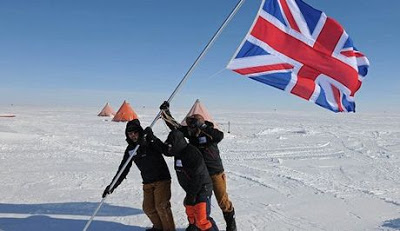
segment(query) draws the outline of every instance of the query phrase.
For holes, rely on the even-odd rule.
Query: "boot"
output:
[[[234,209],[230,212],[225,212],[223,213],[225,221],[226,221],[226,231],[237,231],[237,229],[235,219],[235,214]]]
[[[146,231],[162,231],[162,229],[158,229],[153,227],[151,228],[144,230]]]
[[[189,226],[184,230],[187,231],[198,231],[199,229],[193,224],[189,224]]]

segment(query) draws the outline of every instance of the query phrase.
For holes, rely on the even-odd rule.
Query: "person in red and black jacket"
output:
[[[195,114],[186,118],[186,122],[187,126],[181,126],[172,116],[169,109],[169,104],[166,100],[160,107],[162,118],[170,129],[177,129],[183,133],[185,137],[189,139],[189,143],[193,145],[199,149],[202,155],[213,183],[213,190],[217,200],[218,204],[222,211],[226,224],[226,231],[235,231],[237,230],[235,218],[235,212],[234,207],[227,194],[227,186],[226,177],[219,150],[218,144],[224,137],[223,132],[215,128],[214,127],[213,123],[204,120],[203,115]]]
[[[155,136],[149,127],[143,130],[138,119],[133,120],[128,122],[125,130],[126,140],[128,144],[124,154],[123,159],[120,164],[117,173],[112,181],[116,178],[118,173],[132,154],[133,156],[125,169],[112,188],[110,183],[103,192],[103,199],[107,194],[111,194],[121,183],[125,179],[131,168],[132,167],[132,159],[140,171],[143,182],[143,210],[154,226],[147,231],[175,231],[175,226],[171,209],[170,198],[171,200],[171,178],[168,167],[162,155],[164,143]],[[140,146],[135,154],[134,151],[138,144]]]
[[[189,224],[187,231],[203,230],[212,231],[219,231],[214,221],[210,216],[211,208],[212,182],[200,151],[192,145],[187,143],[182,132],[175,129],[170,132],[163,148],[165,149],[164,154],[168,156],[174,156],[174,166],[179,183],[186,193],[184,203]]]

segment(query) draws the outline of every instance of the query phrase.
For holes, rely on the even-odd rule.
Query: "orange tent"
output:
[[[137,115],[130,105],[130,104],[125,101],[124,101],[112,120],[112,121],[119,122],[123,122],[130,121],[134,119],[138,119],[138,117]]]
[[[217,124],[216,124],[211,116],[208,112],[204,105],[201,103],[199,99],[197,99],[190,110],[181,123],[181,125],[186,126],[186,118],[194,114],[199,114],[203,116],[205,120],[213,123],[215,128],[217,128]]]
[[[109,103],[106,103],[106,104],[99,114],[97,115],[100,116],[114,116],[116,114],[114,110],[111,107]]]

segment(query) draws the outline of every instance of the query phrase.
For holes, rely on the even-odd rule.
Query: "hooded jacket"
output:
[[[205,127],[201,128],[200,135],[196,136],[189,134],[188,126],[183,126],[178,129],[183,133],[185,137],[189,139],[189,143],[193,145],[198,148],[202,155],[210,175],[213,175],[224,172],[222,161],[220,156],[220,152],[218,147],[218,143],[223,139],[224,135],[220,130],[214,128],[213,122],[205,121]]]
[[[170,131],[170,133],[165,143],[172,146],[169,151],[163,152],[170,156],[174,156],[174,168],[176,172],[179,183],[186,193],[194,197],[203,196],[211,196],[212,190],[212,182],[206,166],[204,161],[200,152],[197,148],[192,145],[187,143],[184,137],[183,133],[177,130]]]
[[[169,109],[162,109],[166,114],[169,117],[175,122],[173,124],[168,120],[164,120],[166,124],[171,130],[175,129],[179,129],[189,141],[189,143],[198,148],[202,155],[210,175],[210,176],[224,172],[224,169],[220,155],[218,144],[224,137],[224,133],[218,129],[214,128],[214,124],[208,121],[204,121],[203,117],[204,125],[206,125],[201,127],[199,135],[190,134],[188,126],[182,126],[176,127],[175,123],[176,124],[180,124],[173,118]]]
[[[131,161],[130,161],[118,180],[115,185],[114,189],[124,180],[129,172],[132,165],[132,160],[133,160],[140,171],[142,178],[143,184],[152,183],[158,181],[171,179],[170,173],[166,163],[162,155],[162,150],[161,146],[163,145],[162,141],[153,135],[147,138],[145,143],[143,140],[144,133],[139,121],[136,119],[128,122],[125,130],[126,140],[128,144],[124,153],[124,157],[119,166],[118,173],[124,164],[129,158],[131,154],[134,155]],[[138,131],[140,134],[138,142],[134,142],[130,139],[128,135],[128,131]],[[140,144],[140,146],[136,153],[132,153],[138,144]]]

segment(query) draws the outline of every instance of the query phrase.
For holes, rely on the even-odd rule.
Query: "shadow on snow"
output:
[[[392,228],[392,229],[396,229],[400,230],[400,218],[396,219],[394,219],[383,222],[385,223],[381,226],[383,227]]]
[[[88,220],[63,219],[53,218],[46,216],[32,216],[25,218],[0,218],[0,230],[9,231],[27,231],[25,230],[33,231],[54,230],[61,231],[82,230],[85,226]],[[105,231],[137,231],[145,229],[143,227],[133,226],[124,225],[119,223],[106,221],[102,221],[94,220],[88,230]]]
[[[98,205],[98,203],[86,202],[70,202],[68,203],[29,204],[4,204],[0,203],[0,214],[18,214],[33,215],[25,218],[4,218],[0,217],[0,231],[32,231],[55,230],[59,231],[82,230]],[[107,221],[100,221],[95,218],[89,227],[88,231],[94,230],[99,231],[141,231],[149,227],[145,227],[126,225],[120,223]],[[144,212],[140,209],[111,205],[106,203],[105,202],[96,217],[104,216],[127,216],[141,214]],[[74,219],[53,218],[45,215],[67,215],[88,216],[82,220]],[[177,231],[182,231],[186,229],[178,228]]]
[[[4,204],[0,203],[0,214],[19,214],[34,215],[24,218],[0,218],[0,230],[9,231],[23,231],[28,230],[32,231],[55,230],[59,231],[82,230],[93,213],[99,204],[91,202],[70,202],[68,203],[58,203],[36,204]],[[128,207],[116,206],[105,203],[96,216],[126,216],[142,214],[143,210]],[[115,230],[122,231],[128,231],[143,230],[143,227],[135,226],[130,226],[114,222],[106,221],[100,221],[95,219],[88,230],[109,231]],[[53,218],[45,215],[67,215],[88,216],[82,220]]]
[[[0,203],[0,213],[24,214],[39,215],[74,215],[91,216],[99,204],[100,203],[88,202],[70,202],[68,203],[59,203],[37,204],[4,204]],[[127,216],[141,214],[144,212],[140,209],[137,209],[128,207],[116,206],[104,203],[97,215],[98,216]]]

